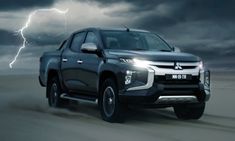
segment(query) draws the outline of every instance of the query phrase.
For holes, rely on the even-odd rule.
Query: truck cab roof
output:
[[[124,31],[128,30],[128,31],[143,32],[148,32],[150,31],[139,29],[125,27],[121,28],[106,27],[89,27],[87,28],[82,29],[75,31],[77,32],[73,32],[75,33],[83,31],[88,31],[88,30],[92,31],[96,30],[97,31],[104,30],[119,31]]]

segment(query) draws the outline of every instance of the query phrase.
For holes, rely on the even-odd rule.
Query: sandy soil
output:
[[[127,141],[144,141],[142,140],[155,141],[157,140],[162,141],[207,141],[215,140],[222,141],[235,141],[235,114],[234,110],[235,90],[235,77],[234,73],[214,73],[212,76],[212,96],[210,100],[207,104],[206,110],[204,116],[198,121],[191,120],[187,121],[181,121],[176,118],[171,108],[165,109],[132,109],[128,111],[125,122],[112,124],[102,121],[96,104],[84,103],[74,104],[66,109],[53,109],[48,107],[46,98],[45,97],[45,89],[40,86],[37,79],[37,75],[20,75],[0,76],[0,141],[25,141],[29,140],[36,141],[72,141],[85,140],[94,141],[98,140]]]

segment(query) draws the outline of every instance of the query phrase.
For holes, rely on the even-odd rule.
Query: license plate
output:
[[[176,79],[179,80],[183,79],[187,79],[187,75],[185,74],[173,74],[172,77],[172,79]]]
[[[172,74],[170,75],[166,75],[166,79],[171,80],[186,80],[190,79],[190,76],[186,74]]]
[[[166,79],[167,80],[192,80],[192,75],[188,74],[167,74],[165,75]]]

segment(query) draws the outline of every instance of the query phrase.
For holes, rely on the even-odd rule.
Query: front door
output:
[[[95,94],[92,92],[96,92],[97,88],[98,80],[98,67],[102,60],[97,54],[89,53],[84,53],[80,50],[82,43],[86,42],[87,43],[91,42],[97,44],[97,39],[96,35],[92,32],[88,32],[86,38],[85,37],[86,33],[85,32],[81,32],[74,35],[73,39],[72,39],[70,47],[65,50],[64,51],[62,55],[62,64],[61,68],[62,72],[62,78],[63,76],[65,86],[70,90],[73,91],[80,93],[87,92],[91,92],[91,94]]]
[[[85,39],[86,33],[87,32],[80,32],[73,35],[72,40],[69,46],[63,51],[61,59],[61,71],[64,83],[66,87],[70,90],[75,91],[81,89],[85,89],[86,85],[84,81],[83,83],[80,79],[81,77],[81,72],[79,72],[80,68],[79,70],[81,64],[79,63],[78,62],[82,53],[80,52],[80,48]]]

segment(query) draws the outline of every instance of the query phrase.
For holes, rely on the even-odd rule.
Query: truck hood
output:
[[[173,61],[186,62],[197,62],[201,60],[200,58],[194,55],[188,53],[174,52],[170,52],[152,51],[140,51],[122,50],[107,50],[109,51],[105,51],[106,56],[109,58],[117,57],[122,58],[135,58],[152,61],[160,61],[169,62]]]

